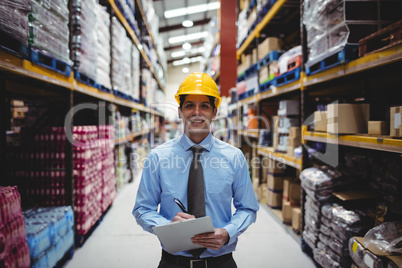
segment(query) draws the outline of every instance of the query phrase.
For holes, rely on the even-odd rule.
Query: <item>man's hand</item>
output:
[[[192,239],[192,242],[210,249],[217,250],[219,249],[225,244],[229,241],[229,235],[227,231],[225,229],[221,228],[214,228],[215,232],[213,233],[208,233],[195,235]]]
[[[181,221],[188,219],[195,218],[195,217],[196,216],[192,215],[182,212],[178,212],[173,219],[172,222]]]

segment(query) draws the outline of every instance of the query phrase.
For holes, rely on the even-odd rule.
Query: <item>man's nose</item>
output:
[[[195,105],[194,110],[194,114],[199,115],[200,113],[200,106],[199,105]]]

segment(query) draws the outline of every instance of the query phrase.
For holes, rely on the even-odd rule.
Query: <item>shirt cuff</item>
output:
[[[229,235],[229,240],[227,244],[228,245],[229,245],[237,241],[237,227],[233,224],[229,224],[223,227],[228,233]]]

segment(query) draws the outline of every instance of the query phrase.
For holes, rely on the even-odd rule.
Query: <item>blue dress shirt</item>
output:
[[[202,253],[201,258],[218,256],[229,253],[235,250],[238,238],[256,219],[256,212],[260,209],[253,190],[246,160],[242,152],[238,149],[214,137],[210,134],[199,144],[205,149],[201,155],[200,160],[203,167],[205,190],[206,215],[211,217],[214,228],[223,228],[229,233],[230,241],[218,250],[207,249]],[[191,148],[195,144],[183,133],[178,137],[157,147],[150,152],[144,164],[142,176],[133,212],[138,224],[146,231],[153,233],[152,227],[170,223],[176,214],[182,210],[172,200],[178,197],[187,208],[187,185],[190,166],[193,156]],[[174,254],[191,257],[192,255],[187,251],[182,251]],[[236,211],[232,215],[232,200]]]

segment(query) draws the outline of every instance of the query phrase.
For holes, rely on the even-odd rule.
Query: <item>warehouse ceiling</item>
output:
[[[212,19],[216,22],[219,4],[219,0],[153,0],[153,5],[156,13],[159,17],[159,32],[164,41],[164,49],[166,53],[167,60],[169,64],[173,63],[175,61],[184,59],[186,57],[193,59],[202,55],[204,47],[204,41],[203,32],[207,32],[209,28],[209,23]],[[183,27],[183,21],[190,20],[193,22],[193,26],[189,27]],[[187,41],[174,39],[181,36],[193,37],[193,39]],[[187,42],[191,44],[191,48],[183,49],[183,44]],[[186,11],[191,14],[185,14],[179,15],[182,11]],[[201,12],[205,8],[209,8],[209,10]],[[169,17],[171,14],[180,16]],[[172,12],[165,12],[175,10]]]

